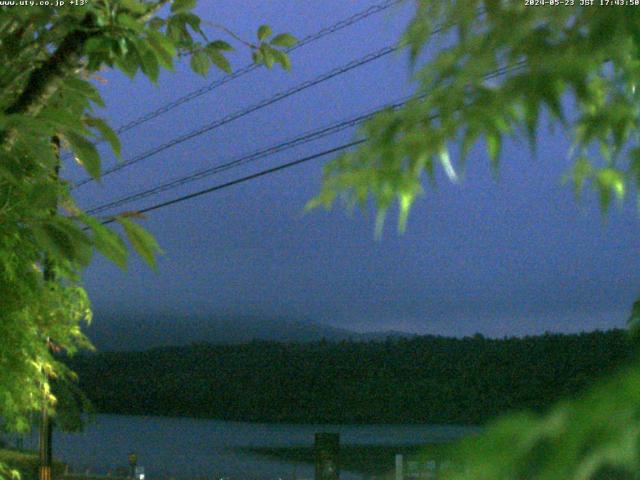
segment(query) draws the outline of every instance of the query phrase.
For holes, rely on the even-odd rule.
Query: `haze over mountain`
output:
[[[85,330],[97,349],[103,351],[141,351],[160,346],[177,346],[195,343],[228,344],[238,344],[258,340],[290,342],[310,342],[324,339],[334,341],[351,339],[361,341],[382,340],[388,337],[409,337],[415,334],[391,330],[367,332],[363,333],[322,324],[305,319],[270,318],[247,316],[209,317],[194,315],[188,316],[168,314],[150,316],[142,314],[108,314],[96,313],[95,321]]]

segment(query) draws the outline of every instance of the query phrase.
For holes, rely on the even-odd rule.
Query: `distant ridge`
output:
[[[406,338],[416,336],[412,334],[393,330],[360,333],[311,321],[247,316],[238,316],[221,318],[200,316],[158,315],[121,315],[96,313],[95,321],[85,330],[99,351],[141,351],[163,346],[181,346],[196,343],[223,344],[242,344],[254,340],[288,342],[313,342],[325,339],[329,341],[351,340],[358,341],[378,341],[390,338]]]
[[[320,423],[397,423],[480,425],[501,413],[521,409],[542,412],[561,398],[574,395],[634,359],[634,349],[626,330],[611,330],[576,334],[548,334],[518,338],[492,339],[477,335],[461,338],[427,335],[381,342],[318,341],[309,343],[253,342],[238,345],[197,343],[192,345],[159,347],[145,352],[107,352],[70,357],[68,364],[79,376],[80,386],[99,412],[116,414],[186,416],[253,422]]]

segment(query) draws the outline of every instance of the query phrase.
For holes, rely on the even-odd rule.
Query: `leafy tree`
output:
[[[176,56],[189,55],[192,69],[203,76],[213,66],[227,72],[232,69],[226,56],[234,47],[222,39],[210,40],[203,29],[201,19],[191,12],[197,0],[93,0],[80,7],[24,6],[0,7],[0,340],[0,419],[16,428],[25,428],[28,412],[40,408],[43,401],[52,408],[55,401],[48,378],[68,378],[72,375],[53,354],[52,350],[71,353],[91,345],[80,329],[81,322],[91,320],[90,302],[80,284],[80,275],[95,249],[121,267],[126,268],[128,249],[121,234],[84,213],[76,204],[70,192],[70,183],[59,176],[60,150],[68,150],[95,180],[100,180],[100,158],[94,142],[104,139],[109,142],[116,155],[120,156],[120,144],[116,134],[94,111],[104,103],[92,82],[92,74],[104,67],[117,68],[132,78],[140,71],[155,83],[161,69],[171,70]],[[255,43],[247,42],[255,61],[271,68],[275,61],[287,70],[291,67],[284,48],[296,41],[288,34],[273,35],[269,26],[259,26]],[[114,218],[135,250],[152,266],[159,247],[153,238],[129,216],[122,215]]]
[[[578,195],[587,183],[594,185],[605,212],[614,198],[622,201],[632,186],[640,184],[640,1],[595,0],[594,5],[581,5],[581,0],[553,0],[542,6],[526,0],[420,0],[404,38],[412,60],[418,85],[415,99],[405,108],[385,111],[365,124],[360,133],[371,141],[329,163],[325,169],[323,187],[310,206],[331,206],[339,197],[349,205],[363,205],[372,201],[378,209],[378,232],[391,205],[398,203],[400,229],[404,228],[411,205],[423,191],[422,180],[424,173],[433,181],[435,166],[440,165],[451,179],[456,179],[456,169],[448,151],[453,143],[461,144],[460,168],[471,147],[482,139],[492,163],[497,169],[504,137],[525,134],[534,148],[541,116],[545,112],[553,123],[559,123],[575,141],[570,155],[576,161],[569,176]],[[636,365],[575,401],[562,403],[545,416],[521,415],[501,420],[478,441],[472,439],[467,470],[455,473],[454,478],[492,479],[531,478],[558,479],[581,478],[616,478],[617,473],[638,471],[640,446],[640,365]],[[432,61],[421,62],[421,54],[435,26],[442,26],[442,34],[451,36],[453,45],[440,51]],[[485,80],[488,73],[506,67],[518,68],[496,83]],[[635,325],[640,316],[636,310]]]
[[[603,207],[607,208],[612,198],[623,198],[630,184],[640,184],[639,106],[640,90],[635,89],[640,77],[640,64],[638,59],[640,10],[637,6],[598,6],[578,7],[579,0],[553,3],[576,3],[573,8],[564,5],[539,8],[520,2],[493,0],[460,0],[449,2],[421,0],[417,2],[417,12],[404,37],[414,66],[418,86],[414,101],[404,108],[385,111],[367,123],[360,132],[371,140],[361,147],[330,162],[325,170],[323,189],[309,206],[331,206],[339,195],[350,204],[364,205],[371,197],[378,208],[381,222],[390,206],[397,201],[400,212],[400,227],[404,226],[411,205],[423,191],[421,178],[425,172],[433,182],[436,165],[440,165],[451,179],[457,178],[449,150],[452,143],[461,144],[461,167],[470,148],[482,138],[493,165],[498,166],[503,137],[524,132],[534,148],[540,115],[545,112],[569,131],[576,143],[571,154],[576,160],[571,176],[579,193],[587,182],[592,182],[598,190]],[[420,56],[432,32],[440,25],[440,35],[450,35],[458,41],[422,66]],[[497,82],[486,78],[487,74],[508,66],[516,69]],[[588,154],[593,146],[599,147],[600,155],[596,157]],[[567,104],[574,106],[567,115]]]
[[[432,423],[479,425],[486,423],[498,414],[524,408],[540,412],[568,394],[575,394],[628,363],[633,357],[631,343],[624,329],[571,335],[551,334],[533,337],[503,339],[453,338],[426,336],[405,339],[369,342],[324,342],[293,344],[255,341],[245,345],[215,345],[199,344],[186,347],[165,347],[143,352],[117,352],[77,355],[68,364],[80,377],[80,386],[100,413],[205,417],[240,421],[328,423]]]

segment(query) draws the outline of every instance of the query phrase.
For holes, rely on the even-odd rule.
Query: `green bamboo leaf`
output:
[[[154,237],[142,227],[125,217],[120,216],[116,218],[116,221],[122,225],[129,241],[135,250],[145,261],[149,265],[155,269],[156,267],[156,255],[162,252]]]

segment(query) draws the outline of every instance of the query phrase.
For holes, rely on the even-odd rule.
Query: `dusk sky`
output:
[[[494,179],[481,143],[470,155],[462,183],[450,184],[441,172],[437,188],[428,187],[412,211],[405,235],[397,234],[395,213],[389,217],[381,240],[375,240],[373,212],[348,214],[342,207],[303,213],[305,203],[317,193],[326,157],[149,213],[144,225],[156,236],[164,252],[155,273],[136,258],[125,273],[97,256],[84,277],[99,323],[101,315],[144,314],[150,323],[157,314],[210,317],[251,315],[257,317],[309,320],[360,331],[388,329],[457,336],[481,333],[491,336],[534,334],[549,331],[566,332],[624,327],[632,302],[640,295],[640,225],[634,197],[604,218],[599,211],[594,191],[588,188],[582,201],[577,203],[570,186],[561,184],[561,177],[572,166],[567,154],[570,143],[559,128],[552,132],[543,121],[535,157],[524,138],[505,143],[499,177]],[[404,54],[391,54],[176,146],[104,178],[102,185],[88,184],[75,190],[81,206],[89,208],[226,161],[398,100],[411,92],[410,72]],[[397,42],[412,12],[408,3],[377,14],[292,52],[293,72],[261,68],[228,83],[122,135],[125,160],[162,143]],[[376,4],[372,1],[338,0],[202,1],[196,12],[205,20],[224,25],[250,40],[261,23],[271,24],[275,33],[287,31],[302,38]],[[141,76],[133,82],[117,72],[104,72],[107,83],[100,86],[108,107],[104,114],[115,128],[224,76],[215,69],[205,79],[190,72],[187,64],[179,64],[175,73],[163,73],[157,87]],[[325,138],[109,211],[134,210],[288,162],[353,140],[354,128]],[[250,53],[240,45],[231,58],[235,70],[250,62]],[[105,150],[105,167],[115,164],[112,155]],[[71,179],[83,178],[81,172],[69,171]],[[432,52],[443,44],[434,39]]]

